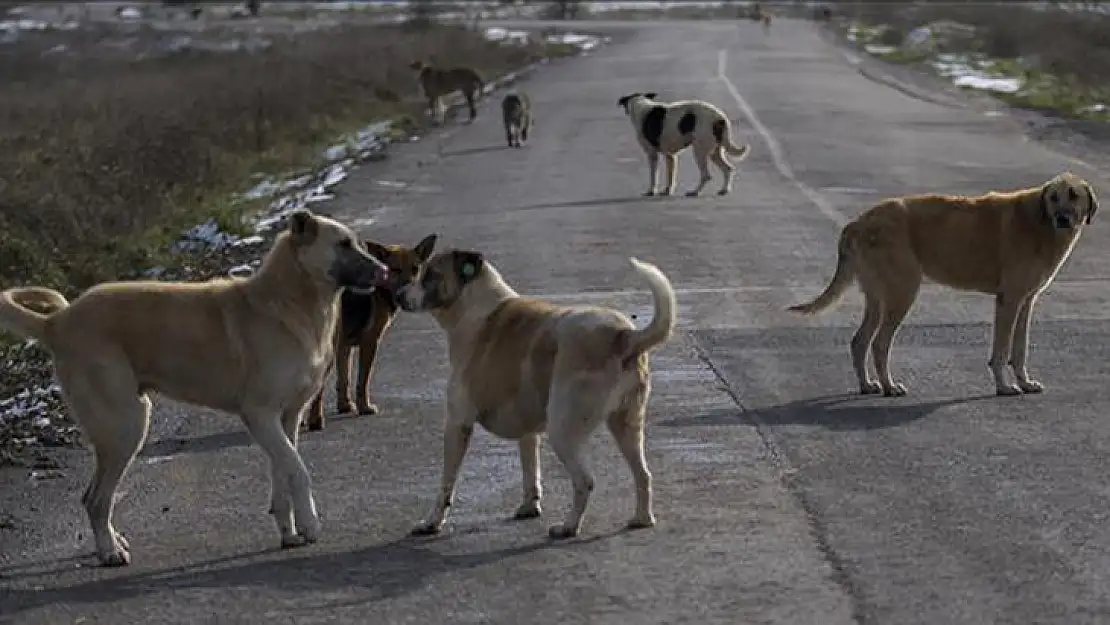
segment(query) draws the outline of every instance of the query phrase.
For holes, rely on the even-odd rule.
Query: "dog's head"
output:
[[[1088,182],[1068,171],[1054,177],[1042,186],[1040,197],[1041,206],[1045,217],[1057,230],[1071,230],[1084,223],[1089,225],[1098,208],[1097,196]]]
[[[631,113],[631,103],[638,98],[643,98],[653,100],[657,97],[657,93],[653,92],[644,93],[636,92],[621,97],[618,101],[618,106],[623,107],[626,115]]]
[[[397,302],[403,310],[410,312],[429,311],[448,308],[457,302],[463,295],[469,284],[482,279],[485,266],[483,255],[478,252],[462,250],[449,250],[435,255],[425,264],[417,277],[400,287],[397,296]]]
[[[438,238],[436,234],[429,234],[420,241],[416,246],[409,248],[399,245],[385,245],[367,239],[363,242],[369,254],[382,262],[389,270],[388,284],[383,288],[391,293],[395,298],[401,286],[415,280],[420,270],[430,257],[433,251]]]
[[[298,210],[290,215],[288,231],[294,253],[300,265],[317,281],[332,283],[337,290],[341,288],[366,289],[387,286],[389,281],[389,271],[386,265],[368,253],[350,228],[332,219],[315,214],[307,210]]]

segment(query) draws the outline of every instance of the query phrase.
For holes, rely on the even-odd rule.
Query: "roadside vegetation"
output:
[[[1075,119],[1110,120],[1110,15],[1100,10],[1096,3],[999,4],[922,2],[911,5],[896,3],[830,3],[840,18],[837,23],[841,33],[870,54],[888,61],[913,65],[953,81],[957,86],[987,92],[1011,105]]]

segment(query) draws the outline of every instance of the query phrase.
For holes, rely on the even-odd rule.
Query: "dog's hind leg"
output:
[[[1018,298],[999,293],[996,298],[993,344],[989,365],[996,384],[996,394],[1004,396],[1018,395],[1023,393],[1020,386],[1009,381],[1008,377],[1010,360],[1014,347],[1014,336],[1019,314],[1024,302]]]
[[[1027,361],[1029,341],[1029,327],[1032,311],[1039,294],[1034,293],[1026,298],[1018,312],[1013,345],[1011,352],[1011,362],[1018,386],[1026,393],[1041,393],[1044,389],[1043,385],[1030,377],[1026,367]]]
[[[871,378],[867,365],[867,357],[872,345],[882,317],[882,304],[880,298],[865,293],[865,307],[861,324],[851,340],[851,353],[853,366],[859,385],[859,392],[863,395],[877,394],[883,392],[880,383]]]
[[[518,441],[521,462],[523,491],[523,501],[513,517],[518,520],[537,518],[542,514],[541,502],[542,492],[540,462],[540,434],[527,434]]]
[[[667,196],[671,195],[675,192],[677,173],[677,164],[678,154],[664,154],[666,169],[666,178],[667,182],[662,194]]]
[[[271,510],[281,538],[281,547],[286,548],[301,545],[299,537],[303,537],[305,543],[314,543],[318,539],[320,524],[311,490],[311,481],[307,468],[296,449],[293,438],[286,434],[286,422],[296,424],[303,406],[298,404],[277,415],[273,410],[259,409],[246,412],[243,419],[251,435],[268,456],[271,470]]]
[[[72,408],[74,415],[85,431],[94,450],[96,463],[93,477],[82,499],[88,516],[96,547],[97,558],[103,566],[127,566],[131,561],[128,542],[113,526],[116,489],[144,441],[148,432],[151,404],[146,395],[136,395],[138,384],[128,366],[109,362],[95,371],[81,371],[79,377],[59,366],[58,374],[67,402]]]
[[[723,148],[719,145],[711,152],[711,158],[714,163],[719,169],[724,179],[723,185],[716,195],[723,196],[731,192],[731,188],[735,173],[735,166],[726,158]]]
[[[897,331],[916,298],[921,282],[920,274],[909,271],[896,272],[887,279],[881,314],[880,325],[872,345],[872,354],[884,396],[904,396],[907,391],[905,385],[894,381],[891,374],[889,364],[892,343]],[[902,277],[895,279],[894,274]]]
[[[370,401],[369,392],[369,383],[373,370],[377,353],[382,337],[383,327],[375,339],[371,341],[365,341],[359,346],[358,367],[358,376],[356,381],[355,396],[356,407],[358,415],[376,415],[379,411],[378,407]]]
[[[469,122],[473,122],[476,118],[476,114],[475,98],[476,94],[474,88],[464,90],[463,93],[468,107],[469,117]]]
[[[697,197],[711,180],[711,176],[708,165],[709,159],[709,151],[695,143],[694,150],[694,156],[700,175],[699,183],[696,188],[686,193],[686,197]]]
[[[644,433],[646,404],[650,388],[646,383],[641,390],[642,395],[625,407],[611,414],[607,421],[607,425],[620,451],[630,468],[636,488],[636,503],[635,514],[627,524],[628,529],[637,529],[653,527],[656,522],[653,511],[652,475],[647,466],[644,450]]]
[[[344,342],[340,342],[335,346],[336,378],[336,408],[338,413],[345,414],[353,412],[350,389],[350,380],[352,353],[352,346]]]
[[[573,487],[573,499],[563,523],[549,527],[549,537],[556,539],[570,538],[578,535],[595,482],[582,457],[581,448],[600,420],[599,406],[593,403],[595,395],[572,386],[553,390],[547,409],[548,417],[548,435],[553,450],[570,477]]]

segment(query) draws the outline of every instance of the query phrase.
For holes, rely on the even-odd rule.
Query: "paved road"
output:
[[[1039,309],[1033,333],[1033,369],[1049,387],[1042,397],[995,399],[986,366],[989,299],[926,288],[899,340],[894,362],[912,393],[903,399],[855,399],[846,345],[860,311],[858,295],[815,321],[788,317],[782,307],[816,293],[831,272],[837,225],[884,195],[934,189],[968,192],[1036,183],[1066,167],[1093,174],[1026,141],[1005,120],[913,98],[864,78],[806,24],[781,20],[767,39],[753,23],[630,25],[620,43],[589,57],[549,67],[527,84],[539,115],[534,144],[519,152],[502,149],[498,122],[489,103],[477,123],[396,149],[392,159],[356,174],[334,206],[344,218],[374,218],[370,230],[382,239],[415,241],[430,231],[444,234],[444,244],[482,249],[520,291],[571,301],[593,301],[645,313],[651,301],[626,261],[631,254],[657,262],[680,288],[680,332],[654,359],[655,383],[648,434],[648,459],[656,477],[658,528],[641,533],[618,532],[634,501],[630,479],[606,435],[595,436],[590,455],[598,485],[582,539],[555,546],[545,541],[545,522],[508,523],[520,490],[515,446],[479,434],[467,458],[449,534],[431,541],[405,538],[431,501],[440,470],[440,395],[445,377],[443,340],[426,316],[406,316],[390,333],[374,386],[383,416],[338,420],[303,441],[326,530],[320,545],[297,550],[275,551],[262,456],[231,419],[198,411],[178,435],[186,442],[154,445],[128,479],[117,522],[134,544],[134,565],[124,570],[91,569],[84,519],[78,515],[77,493],[44,483],[28,495],[47,516],[23,533],[0,570],[0,622],[316,623],[774,623],[789,624],[1110,623],[1107,476],[1107,361],[1100,356],[1110,341],[1109,287],[1099,270],[1110,257],[1106,225],[1097,220]],[[635,89],[712,100],[735,114],[737,133],[754,146],[731,198],[640,200],[646,166],[615,99]],[[547,516],[561,514],[568,501],[568,481],[550,453],[544,451]],[[683,188],[697,179],[688,154],[680,163]]]

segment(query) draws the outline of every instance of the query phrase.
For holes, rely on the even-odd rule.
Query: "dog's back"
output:
[[[520,147],[522,140],[527,142],[532,120],[532,114],[530,100],[523,91],[506,94],[501,103],[503,123],[507,141],[510,147]]]

